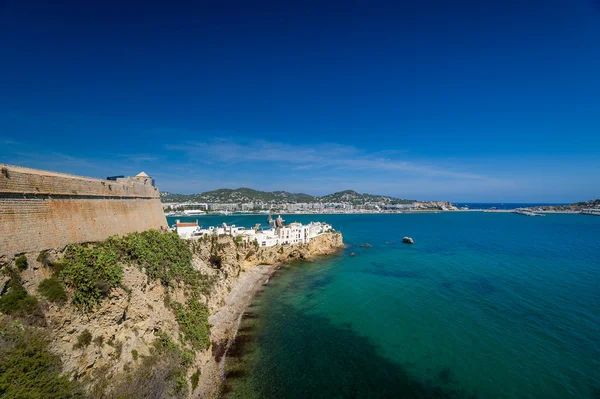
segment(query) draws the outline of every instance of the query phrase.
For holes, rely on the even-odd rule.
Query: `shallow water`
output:
[[[596,398],[600,397],[600,217],[580,215],[552,215],[536,217],[497,213],[443,213],[439,214],[361,215],[297,215],[287,217],[298,221],[325,220],[342,232],[348,247],[341,255],[288,265],[278,272],[250,308],[228,357],[226,397],[261,398],[364,398],[399,397]],[[228,218],[207,216],[206,223],[215,224],[217,220],[249,226],[265,218],[256,216]],[[415,238],[414,246],[399,242],[404,234]],[[368,241],[372,248],[359,247]]]

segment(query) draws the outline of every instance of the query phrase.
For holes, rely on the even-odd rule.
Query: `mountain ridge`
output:
[[[274,203],[338,203],[342,202],[354,204],[361,204],[369,202],[373,203],[375,202],[393,205],[411,203],[419,201],[408,199],[404,199],[381,195],[376,195],[365,193],[359,193],[353,190],[345,190],[322,196],[314,196],[303,193],[293,193],[279,190],[270,192],[257,190],[245,187],[241,187],[236,189],[229,189],[225,188],[194,194],[178,194],[167,192],[161,192],[160,195],[162,203],[187,202],[230,203],[248,203],[253,202]]]

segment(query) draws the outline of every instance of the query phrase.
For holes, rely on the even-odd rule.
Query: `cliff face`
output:
[[[22,284],[28,293],[38,298],[44,315],[39,325],[43,325],[51,340],[49,348],[63,360],[63,374],[81,381],[89,388],[96,386],[105,390],[118,383],[123,374],[144,366],[144,358],[152,355],[157,339],[157,332],[165,333],[174,342],[194,354],[186,364],[185,379],[185,397],[212,397],[216,395],[221,377],[219,368],[238,319],[251,299],[253,294],[276,267],[270,266],[298,259],[309,259],[315,256],[331,254],[343,246],[341,233],[330,232],[315,238],[308,244],[259,248],[249,243],[236,243],[230,235],[211,239],[187,241],[192,254],[192,266],[211,283],[199,299],[207,305],[211,327],[209,348],[205,350],[194,350],[182,337],[181,324],[172,302],[185,303],[190,299],[190,292],[182,282],[176,282],[174,287],[168,288],[158,280],[151,280],[146,272],[133,264],[123,264],[123,278],[119,287],[112,289],[98,307],[87,313],[81,311],[68,301],[64,304],[56,304],[45,300],[39,291],[39,283],[51,276],[52,272],[35,253],[27,254],[29,267],[20,273]],[[47,256],[58,261],[63,253],[55,252]],[[73,293],[68,290],[69,300]]]

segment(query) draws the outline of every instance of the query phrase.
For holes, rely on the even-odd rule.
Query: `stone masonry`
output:
[[[132,232],[153,229],[167,229],[167,224],[160,200],[158,190],[146,181],[139,181],[134,178],[118,182],[38,170],[0,164],[0,257],[11,257],[17,254],[65,247],[69,243],[101,241],[112,235],[124,235]]]

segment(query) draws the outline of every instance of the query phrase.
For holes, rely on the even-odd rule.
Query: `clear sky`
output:
[[[410,198],[478,202],[569,202],[600,197],[600,4],[599,0],[442,1],[250,1],[140,2],[3,0],[0,4],[0,162],[99,177],[144,171],[156,178],[160,190],[184,193],[239,187],[324,194],[345,189]]]

